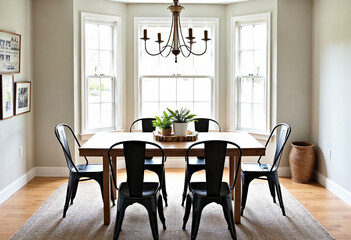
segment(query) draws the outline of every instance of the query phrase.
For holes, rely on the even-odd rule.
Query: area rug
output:
[[[103,209],[100,191],[98,184],[94,182],[79,183],[77,195],[73,205],[69,207],[66,218],[62,219],[62,214],[67,184],[62,184],[57,190],[24,225],[11,239],[75,239],[79,240],[86,239],[112,239],[114,229],[116,213],[116,207],[111,208],[111,224],[107,226],[103,224]],[[282,193],[286,210],[286,217],[284,217],[278,204],[274,204],[270,195],[267,182],[253,182],[250,186],[247,204],[241,223],[236,225],[238,239],[265,239],[269,240],[314,239],[334,239],[298,201],[282,186]],[[169,207],[164,207],[167,229],[163,230],[159,220],[159,239],[190,239],[191,225],[191,216],[185,230],[181,229],[184,209],[181,205],[181,197],[183,181],[177,182],[167,182]],[[127,208],[119,239],[127,240],[146,239],[153,239],[146,210],[141,205],[135,204]],[[197,239],[214,240],[231,239],[231,237],[220,206],[214,203],[207,206],[203,211]]]

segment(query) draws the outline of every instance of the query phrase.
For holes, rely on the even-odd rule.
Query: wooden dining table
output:
[[[153,133],[133,132],[106,132],[104,133],[98,133],[93,136],[84,144],[79,149],[79,155],[89,157],[103,157],[103,196],[104,202],[103,206],[104,210],[104,224],[108,225],[110,222],[110,179],[109,181],[110,173],[108,154],[109,148],[115,143],[130,140],[139,140],[153,142],[159,145],[163,148],[166,157],[180,157],[184,157],[189,146],[197,141],[214,140],[225,140],[237,143],[242,149],[242,156],[265,156],[265,147],[249,134],[244,132],[218,132],[198,133],[198,138],[196,141],[186,142],[161,142],[154,140]],[[234,217],[235,223],[240,223],[241,182],[240,165],[236,184],[232,196],[234,200]],[[229,179],[231,185],[234,180],[234,170],[236,169],[239,151],[233,146],[229,145],[225,155],[229,156]],[[117,157],[123,157],[123,149],[121,147],[111,150],[111,159],[115,172],[117,167],[116,163]],[[161,156],[161,152],[156,148],[150,145],[146,149],[146,156]],[[204,151],[202,148],[198,148],[188,153],[192,156],[199,156],[204,155]]]

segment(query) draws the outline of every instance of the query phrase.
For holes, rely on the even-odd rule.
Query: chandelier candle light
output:
[[[145,50],[149,55],[154,56],[160,55],[163,57],[168,57],[172,53],[175,57],[175,63],[177,63],[177,56],[181,53],[186,58],[192,54],[196,56],[200,56],[204,54],[207,50],[207,41],[212,40],[208,38],[208,32],[206,29],[204,32],[204,38],[201,40],[205,41],[205,50],[201,53],[194,53],[192,49],[193,44],[195,43],[193,35],[193,29],[191,28],[188,29],[188,37],[185,38],[189,40],[189,45],[187,45],[184,39],[181,27],[180,18],[180,14],[184,7],[178,4],[178,0],[173,0],[173,5],[168,7],[172,14],[172,22],[169,36],[167,42],[165,46],[161,46],[161,43],[163,43],[161,36],[161,32],[157,34],[157,41],[154,41],[159,44],[159,53],[150,53],[147,49],[146,45],[146,41],[151,39],[147,37],[147,29],[144,29],[143,33],[143,37],[140,39],[145,41]]]

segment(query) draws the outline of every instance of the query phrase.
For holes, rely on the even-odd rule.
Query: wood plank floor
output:
[[[289,178],[280,178],[281,184],[285,186],[295,197],[336,239],[351,239],[351,207],[342,201],[329,191],[317,183],[305,184],[294,183]],[[17,192],[6,201],[0,205],[0,239],[9,239],[39,208],[63,182],[67,182],[67,178],[41,178],[37,177]],[[184,169],[167,169],[167,179],[184,179]],[[229,175],[225,172],[224,176]],[[123,175],[123,172],[118,173]]]

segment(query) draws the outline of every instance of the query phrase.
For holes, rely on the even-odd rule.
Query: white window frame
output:
[[[270,130],[271,122],[271,103],[270,99],[271,93],[271,72],[270,74],[271,66],[271,13],[264,13],[251,15],[239,16],[231,18],[231,27],[230,50],[230,60],[229,64],[230,74],[229,92],[230,96],[230,130],[240,130],[247,131],[251,133],[264,134],[269,134]],[[246,23],[257,23],[259,22],[265,22],[267,29],[266,63],[266,76],[264,76],[265,80],[265,100],[264,104],[265,106],[266,124],[265,129],[263,132],[252,129],[238,129],[238,125],[239,117],[238,115],[239,111],[238,103],[239,97],[239,80],[240,64],[239,60],[240,54],[239,42],[240,44],[239,35],[239,28],[241,24]],[[257,76],[251,76],[254,77],[259,77]]]
[[[139,51],[145,51],[144,44],[140,50],[139,45],[139,40],[141,36],[140,24],[145,22],[152,23],[170,23],[170,19],[162,17],[135,17],[134,20],[134,62],[134,92],[135,96],[134,107],[134,119],[140,118],[141,114],[142,93],[142,89],[141,84],[142,78],[160,78],[164,77],[171,78],[211,78],[212,96],[212,113],[215,119],[218,120],[219,114],[219,18],[201,18],[191,17],[181,18],[181,22],[210,22],[214,24],[213,35],[215,36],[210,39],[214,42],[214,71],[213,75],[180,75],[176,74],[172,76],[153,76],[149,75],[145,76],[141,75],[139,77]]]
[[[81,128],[83,134],[88,133],[92,133],[100,131],[112,130],[116,130],[121,129],[122,123],[122,118],[121,114],[122,106],[122,30],[122,26],[121,17],[108,15],[97,14],[82,12],[81,15]],[[108,76],[113,77],[113,127],[109,128],[87,129],[87,120],[88,105],[87,76],[85,72],[85,25],[87,22],[100,23],[98,22],[110,24],[114,26],[113,37],[113,74]],[[105,76],[95,75],[98,77],[109,77]]]

